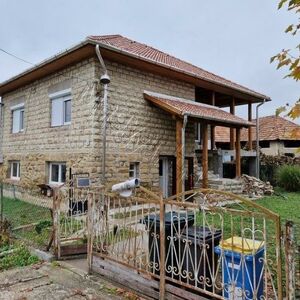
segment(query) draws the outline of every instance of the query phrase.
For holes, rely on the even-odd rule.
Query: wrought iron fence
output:
[[[122,198],[118,194],[106,193],[96,199],[90,198],[90,206],[88,222],[89,234],[88,256],[90,269],[110,278],[123,283],[143,294],[162,299],[167,294],[180,294],[184,299],[196,294],[222,299],[282,299],[283,294],[282,285],[281,232],[279,216],[247,199],[226,192],[207,190],[193,190],[164,200],[155,194],[143,188],[138,188],[130,198]]]

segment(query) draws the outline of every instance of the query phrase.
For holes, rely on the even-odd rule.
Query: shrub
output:
[[[27,248],[23,246],[18,246],[20,247],[15,248],[13,252],[0,259],[0,271],[9,269],[15,267],[20,267],[34,264],[38,262],[39,260],[37,256],[31,255],[31,254]]]
[[[300,166],[286,165],[284,165],[279,168],[277,172],[277,181],[279,185],[279,186],[283,187],[286,191],[300,191]]]

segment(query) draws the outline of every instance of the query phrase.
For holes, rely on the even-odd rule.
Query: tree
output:
[[[288,69],[288,72],[285,78],[291,78],[296,81],[300,81],[300,44],[297,44],[294,49],[284,49],[279,53],[271,58],[271,63],[277,63],[277,70],[284,67]],[[288,10],[296,14],[298,21],[294,24],[290,24],[285,30],[286,34],[290,34],[297,39],[300,29],[300,0],[280,0],[278,5],[278,9],[281,9],[286,6]],[[277,115],[287,111],[287,116],[293,119],[300,118],[300,96],[291,107],[287,106],[288,105],[280,107],[275,111]],[[295,130],[291,133],[293,137],[300,138],[300,130]]]

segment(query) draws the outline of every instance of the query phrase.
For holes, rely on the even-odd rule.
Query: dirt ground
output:
[[[138,297],[113,286],[100,278],[85,276],[77,273],[63,265],[58,263],[43,263],[23,268],[18,268],[0,273],[0,300],[40,300],[56,300],[68,299],[81,300],[85,299],[94,300],[102,299],[104,300],[109,299],[113,300],[122,299],[139,299]]]

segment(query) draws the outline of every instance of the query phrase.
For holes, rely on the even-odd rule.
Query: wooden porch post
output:
[[[178,118],[177,120],[176,118],[176,192],[177,194],[182,192],[182,136],[183,120]]]
[[[240,138],[240,134],[241,130],[242,129],[238,128],[236,130],[236,176],[237,178],[241,177],[241,151]]]
[[[230,150],[234,150],[235,145],[234,140],[235,129],[234,128],[230,128]],[[232,101],[230,105],[230,113],[234,115],[235,113],[235,99],[233,98],[232,97]]]
[[[253,149],[252,142],[252,129],[250,126],[248,129],[248,144],[249,150],[252,150]],[[248,121],[252,122],[252,104],[250,101],[248,104]]]
[[[211,148],[212,150],[216,148],[215,141],[215,126],[213,125],[211,125]],[[213,90],[212,95],[212,106],[215,106],[215,93]]]
[[[208,125],[205,123],[204,123],[200,125],[203,129],[203,140],[202,159],[202,187],[204,188],[208,188]]]

